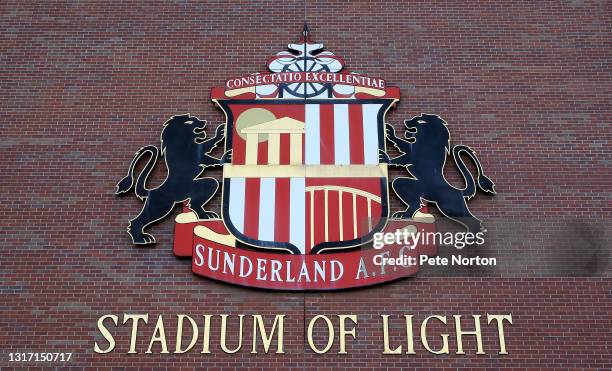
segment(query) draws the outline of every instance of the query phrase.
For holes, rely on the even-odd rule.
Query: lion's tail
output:
[[[150,145],[141,148],[135,155],[130,165],[127,176],[122,179],[117,185],[116,195],[124,194],[130,191],[134,185],[134,170],[137,163],[143,155],[150,154],[150,158],[136,180],[135,193],[141,199],[148,195],[148,191],[145,187],[146,180],[157,161],[159,154],[159,150],[156,146]]]
[[[483,191],[490,194],[495,194],[494,184],[491,179],[484,175],[481,164],[474,151],[470,147],[462,145],[456,145],[453,149],[453,158],[463,176],[467,186],[463,192],[464,197],[472,198],[476,193],[476,183],[471,173],[460,156],[465,153],[473,161],[476,166],[478,175],[477,176],[478,187]]]

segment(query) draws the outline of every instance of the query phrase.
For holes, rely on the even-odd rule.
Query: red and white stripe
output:
[[[357,164],[374,165],[379,163],[378,155],[379,139],[378,117],[382,104],[305,104],[305,164],[310,165],[320,165],[333,164],[338,165]]]
[[[298,248],[302,254],[310,252],[313,246],[324,242],[343,241],[355,239],[365,235],[379,222],[382,213],[381,204],[369,201],[364,197],[347,192],[315,189],[328,184],[329,178],[306,179],[302,178],[245,178],[237,177],[230,179],[229,217],[231,222],[239,232],[252,239],[264,241],[289,242]],[[379,178],[352,178],[332,181],[337,185],[359,189],[379,197],[381,193]]]
[[[305,242],[306,226],[305,221],[306,195],[304,178],[231,178],[230,183],[229,212],[230,220],[239,232],[253,239],[265,241],[288,242],[297,247],[301,252],[305,254]]]

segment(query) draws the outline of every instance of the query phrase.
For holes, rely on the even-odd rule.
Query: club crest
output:
[[[226,122],[218,127],[214,136],[207,138],[204,129],[206,122],[192,115],[176,115],[163,125],[160,146],[146,145],[135,154],[126,176],[117,184],[117,194],[126,194],[133,189],[144,204],[140,213],[129,222],[128,232],[135,244],[153,244],[156,238],[145,231],[148,226],[166,217],[176,205],[182,205],[183,211],[175,220],[174,254],[178,256],[191,256],[193,272],[202,276],[246,286],[286,290],[327,290],[372,285],[415,274],[418,266],[387,267],[374,264],[377,256],[435,255],[436,243],[420,243],[415,246],[388,243],[381,249],[373,248],[373,240],[380,232],[435,231],[434,217],[427,213],[427,203],[436,206],[442,214],[462,224],[471,232],[481,231],[481,223],[468,210],[466,201],[475,195],[477,188],[487,193],[494,193],[492,181],[484,175],[482,167],[473,150],[461,144],[452,148],[446,122],[436,115],[421,115],[405,122],[406,130],[399,137],[385,119],[386,114],[400,99],[400,91],[382,79],[347,71],[343,60],[310,39],[309,30],[305,27],[300,40],[267,61],[268,71],[229,79],[222,88],[212,88],[211,99],[225,114]],[[466,182],[466,189],[456,189],[443,178],[442,169],[450,152]],[[147,178],[162,156],[169,174],[158,188],[146,189]],[[390,189],[406,206],[406,210],[390,214]],[[389,181],[390,166],[406,167],[406,175]],[[207,168],[222,166],[222,180],[208,177]],[[220,191],[221,210],[209,210],[207,204]],[[470,158],[477,167],[476,180],[462,159]],[[400,155],[391,157],[387,154],[387,144],[395,145]],[[217,145],[224,145],[222,155],[215,157],[210,154]],[[134,172],[140,159],[148,159],[139,175]]]

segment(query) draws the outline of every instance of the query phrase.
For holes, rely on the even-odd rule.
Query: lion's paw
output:
[[[385,151],[381,150],[379,150],[379,162],[384,163],[391,163],[391,160],[389,156]]]
[[[204,218],[201,219],[218,219],[219,217],[219,215],[217,213],[209,211],[205,211],[204,214]]]
[[[132,236],[133,242],[135,244],[140,244],[144,245],[149,244],[153,244],[156,242],[155,238],[151,235],[147,233],[143,233],[137,236]]]
[[[220,164],[222,164],[231,163],[232,159],[232,150],[227,150],[220,159]]]

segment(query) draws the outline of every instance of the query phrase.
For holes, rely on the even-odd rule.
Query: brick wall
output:
[[[74,351],[72,366],[130,366],[306,367],[351,368],[377,366],[401,367],[611,367],[610,342],[612,284],[610,279],[611,95],[610,3],[605,1],[455,2],[307,2],[306,17],[314,38],[346,60],[348,69],[383,78],[402,90],[403,100],[386,118],[400,128],[401,121],[422,112],[439,114],[449,122],[453,141],[475,147],[499,194],[493,198],[478,196],[469,207],[491,227],[487,255],[501,258],[499,269],[452,272],[424,268],[418,277],[366,289],[326,293],[269,292],[236,287],[198,277],[190,273],[190,261],[175,258],[171,253],[172,221],[153,227],[159,243],[153,248],[134,248],[125,230],[127,221],[138,212],[141,203],[134,197],[117,198],[112,194],[136,150],[146,144],[157,144],[162,123],[173,114],[190,112],[210,121],[210,130],[224,119],[209,99],[210,87],[222,85],[226,78],[263,70],[266,59],[297,39],[305,18],[303,1],[228,2],[199,3],[57,2],[0,4],[0,121],[0,152],[2,215],[0,230],[0,365],[6,365],[8,351]],[[247,350],[227,356],[214,346],[212,355],[124,355],[129,329],[115,331],[119,351],[106,355],[93,354],[97,318],[106,313],[192,314],[287,314],[286,355],[250,355]],[[434,356],[417,347],[417,355],[383,356],[378,316],[383,313],[398,319],[407,312],[421,319],[430,313],[469,314],[512,313],[515,324],[507,330],[508,356],[495,356],[494,339],[485,339],[486,355],[476,356],[473,339],[466,340],[467,355]],[[304,319],[316,314],[359,314],[358,339],[348,343],[348,355],[315,355],[304,342]],[[157,169],[152,183],[163,180],[163,169]],[[516,238],[527,230],[532,239]],[[459,179],[450,167],[449,179]]]

